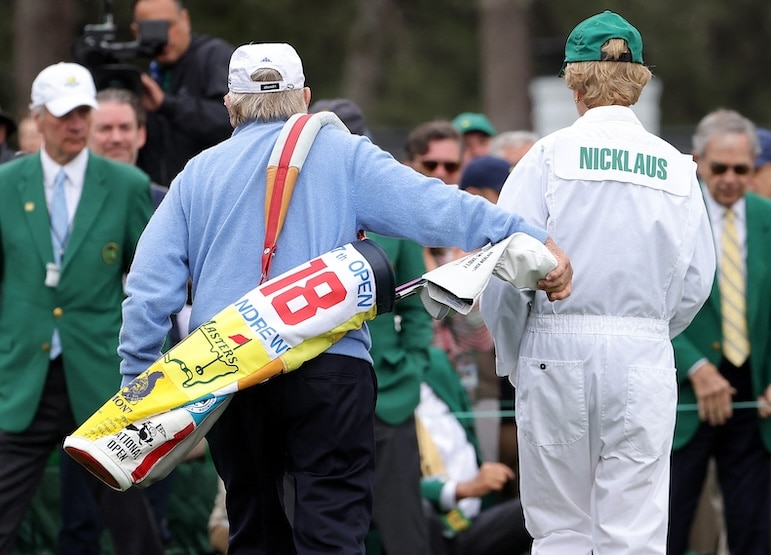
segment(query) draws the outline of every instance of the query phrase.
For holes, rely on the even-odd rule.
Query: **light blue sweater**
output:
[[[124,385],[158,359],[170,324],[169,315],[178,312],[185,302],[187,277],[192,277],[194,302],[190,322],[192,330],[259,284],[264,230],[265,167],[283,122],[254,122],[237,127],[231,138],[193,158],[175,180],[141,237],[127,281],[119,350]],[[545,242],[546,232],[525,223],[520,216],[505,211],[482,199],[412,170],[364,138],[329,126],[320,130],[297,181],[270,273],[274,277],[334,248],[356,240],[360,230],[409,239],[428,246],[457,246],[470,251],[521,230]],[[351,332],[327,351],[368,360],[369,336],[366,327]]]

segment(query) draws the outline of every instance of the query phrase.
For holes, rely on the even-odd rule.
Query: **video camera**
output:
[[[165,20],[148,20],[140,22],[137,40],[119,43],[116,39],[116,31],[111,8],[111,0],[105,0],[105,17],[103,23],[85,25],[83,36],[77,39],[73,46],[72,51],[74,59],[89,69],[93,75],[97,90],[112,87],[127,89],[140,95],[142,89],[140,77],[141,71],[138,67],[124,62],[139,58],[152,58],[158,54],[167,43],[169,22]]]

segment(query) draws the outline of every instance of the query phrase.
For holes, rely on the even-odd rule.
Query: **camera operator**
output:
[[[142,105],[148,111],[147,140],[139,155],[138,166],[151,176],[152,180],[167,187],[189,159],[203,150],[229,137],[233,131],[222,99],[227,92],[227,76],[229,61],[234,48],[222,39],[192,34],[189,14],[180,0],[135,0],[133,32],[138,35],[140,22],[152,20],[168,21],[168,42],[150,64],[149,74],[141,74],[142,94]]]

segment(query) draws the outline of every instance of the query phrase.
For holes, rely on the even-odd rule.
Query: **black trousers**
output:
[[[672,458],[670,525],[667,551],[671,555],[680,555],[686,552],[691,527],[699,498],[705,479],[709,458],[715,457],[718,481],[722,492],[728,542],[731,553],[746,555],[769,555],[769,516],[770,458],[760,438],[757,408],[734,410],[732,417],[722,427],[701,423],[693,439],[684,447],[674,452]],[[749,363],[738,369],[724,360],[719,371],[737,390],[734,401],[754,401]]]
[[[373,426],[376,384],[371,364],[363,360],[332,354],[322,354],[295,371],[238,393],[207,436],[215,465],[226,486],[226,503],[230,526],[229,555],[248,554],[282,555],[331,553],[352,555],[364,553],[364,542],[371,520],[375,448]],[[294,507],[284,507],[284,485],[285,473],[294,486]],[[287,516],[287,509],[292,509],[293,522]]]
[[[500,502],[487,509],[481,511],[479,515],[473,519],[470,527],[451,538],[444,536],[444,525],[439,514],[430,502],[424,500],[424,510],[429,523],[431,538],[431,555],[518,555],[529,551],[533,541],[525,527],[524,515],[520,500],[516,498]]]
[[[160,485],[163,489],[162,501],[167,500],[166,481],[173,477],[173,473],[163,480],[154,484],[148,489],[132,489],[124,493],[111,491],[100,494],[99,481],[77,462],[62,451],[60,460],[61,522],[57,555],[100,555],[101,538],[106,525],[106,517],[113,520],[113,528],[122,526],[123,511],[117,512],[111,509],[105,514],[98,501],[98,495],[105,495],[112,499],[111,506],[119,506],[132,513],[145,514],[152,514],[156,525],[156,532],[149,528],[141,534],[158,535],[161,545],[165,545],[165,539],[161,529],[163,522],[162,517],[166,514],[165,505],[159,508],[154,505],[151,493]]]
[[[61,358],[57,358],[50,364],[45,386],[35,417],[28,429],[19,433],[0,431],[0,555],[10,555],[17,532],[41,479],[49,458],[53,451],[61,446],[64,437],[75,429],[75,422],[69,402]],[[163,548],[158,537],[152,512],[141,490],[133,489],[123,493],[113,490],[85,471],[83,484],[88,490],[74,489],[65,494],[95,499],[105,524],[109,529],[117,552],[121,555],[140,555],[163,554]],[[80,547],[71,549],[60,545],[59,554],[78,554],[89,553]],[[99,546],[88,546],[97,550]]]
[[[420,486],[421,472],[415,420],[412,416],[401,424],[391,425],[375,417],[376,454],[376,478],[374,491],[373,526],[377,529],[383,548],[387,554],[429,553],[428,526],[424,516]]]

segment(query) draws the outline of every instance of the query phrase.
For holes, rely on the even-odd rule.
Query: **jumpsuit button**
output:
[[[46,352],[48,352],[51,350],[51,346],[49,343],[45,343],[41,345],[41,349]]]
[[[721,350],[721,346],[720,342],[716,341],[712,343],[712,349],[715,351],[719,351]]]
[[[541,363],[540,365],[540,369],[543,370],[545,370],[547,366],[546,365],[545,363]]]
[[[53,309],[53,316],[57,318],[61,317],[63,314],[63,310],[61,307],[57,307]]]

